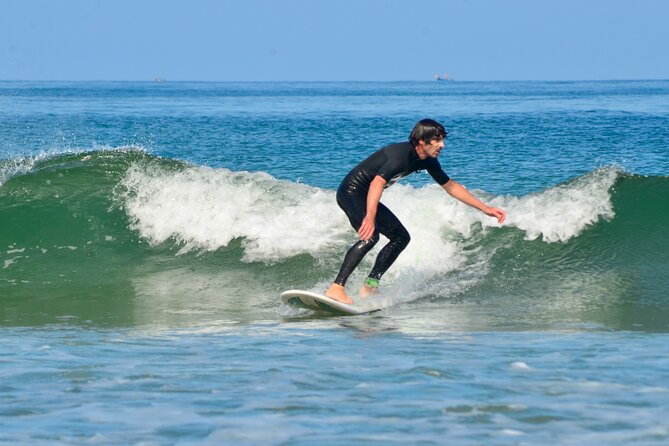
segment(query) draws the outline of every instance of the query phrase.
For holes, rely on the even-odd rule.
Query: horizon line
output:
[[[199,80],[193,79],[187,80],[183,79],[171,80],[161,77],[157,77],[153,79],[0,79],[0,82],[83,82],[97,83],[104,82],[139,82],[160,84],[163,83],[357,83],[369,83],[367,82],[382,83],[418,82],[433,83],[442,83],[446,84],[455,83],[473,83],[496,82],[613,82],[636,81],[668,81],[669,77],[665,78],[655,77],[643,78],[625,78],[561,79],[499,79],[477,80],[462,80],[454,79],[446,80],[424,79],[370,80],[372,79],[362,80]]]

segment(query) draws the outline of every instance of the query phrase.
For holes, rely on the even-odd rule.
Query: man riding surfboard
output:
[[[443,148],[447,133],[441,124],[431,119],[423,119],[416,124],[411,133],[408,141],[389,145],[372,154],[349,172],[342,181],[337,191],[337,203],[346,214],[352,227],[358,232],[359,240],[347,251],[337,277],[325,293],[327,297],[349,304],[354,303],[345,291],[345,285],[348,278],[363,258],[379,240],[379,234],[383,234],[389,241],[378,254],[374,265],[359,293],[362,298],[377,292],[379,280],[406,247],[411,239],[409,233],[399,220],[380,200],[383,190],[401,178],[419,170],[426,170],[439,185],[449,194],[460,201],[496,219],[501,223],[505,220],[506,214],[503,210],[489,206],[477,199],[464,187],[448,176],[443,170],[437,158]]]

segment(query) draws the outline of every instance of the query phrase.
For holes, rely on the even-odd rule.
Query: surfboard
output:
[[[286,304],[294,307],[305,308],[320,311],[326,311],[331,313],[353,315],[365,314],[378,309],[369,310],[358,307],[354,304],[346,304],[323,295],[307,291],[299,290],[289,290],[281,293],[281,301]]]

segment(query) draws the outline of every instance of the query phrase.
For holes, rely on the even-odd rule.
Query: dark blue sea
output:
[[[669,444],[669,96],[669,81],[547,82],[154,83],[132,82],[4,82],[0,87],[0,443],[12,444],[406,445]],[[322,292],[334,278],[346,250],[357,238],[333,197],[342,177],[361,160],[384,145],[406,140],[416,120],[428,117],[442,122],[450,133],[439,159],[446,172],[487,203],[505,209],[509,217],[503,225],[449,197],[425,172],[410,176],[385,191],[381,200],[403,221],[413,239],[382,281],[381,294],[359,305],[383,309],[363,316],[340,316],[285,307],[278,295],[290,287]],[[372,265],[374,250],[348,282],[352,296]]]

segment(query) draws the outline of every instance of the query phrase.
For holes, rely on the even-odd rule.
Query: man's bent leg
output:
[[[406,247],[410,241],[410,237],[407,231],[403,232],[404,233],[395,234],[379,253],[374,266],[369,275],[370,278],[380,280],[382,276],[396,260],[399,255]]]
[[[410,235],[406,229],[395,215],[386,207],[382,204],[379,204],[376,221],[378,231],[390,240],[378,254],[373,268],[368,277],[368,279],[363,287],[360,291],[361,296],[366,297],[367,295],[375,293],[378,286],[378,282],[383,275],[396,260],[399,255],[406,247],[410,241]]]
[[[371,239],[366,241],[360,240],[350,248],[346,254],[338,275],[335,280],[334,283],[345,286],[347,279],[359,264],[364,257],[374,246],[378,242],[379,238],[378,232],[375,232]]]
[[[350,248],[346,254],[338,274],[333,284],[326,290],[325,295],[339,301],[346,303],[352,303],[352,301],[345,291],[345,285],[348,278],[359,264],[364,257],[379,240],[378,230],[369,241],[364,241],[360,240]],[[350,194],[340,189],[337,193],[337,203],[346,214],[352,227],[357,231],[360,226],[366,211],[366,197],[361,194]]]

